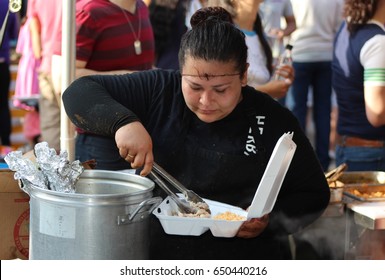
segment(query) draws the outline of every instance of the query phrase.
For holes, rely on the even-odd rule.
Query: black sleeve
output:
[[[161,93],[156,87],[158,78],[160,71],[142,71],[137,73],[122,75],[98,75],[82,77],[74,81],[65,91],[62,98],[65,110],[71,121],[78,127],[86,131],[105,136],[114,136],[116,131],[124,125],[134,121],[145,121],[148,116],[148,112]]]
[[[296,118],[287,109],[285,117],[281,114],[275,121],[272,127],[283,127],[290,128],[294,132],[293,139],[297,146],[294,156],[284,180],[274,208],[270,215],[270,222],[266,234],[293,233],[306,227],[320,217],[328,205],[330,197],[330,191],[324,173],[312,146],[306,135],[302,130]]]

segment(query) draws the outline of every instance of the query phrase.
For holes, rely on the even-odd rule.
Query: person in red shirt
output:
[[[106,75],[123,74],[150,69],[154,67],[155,53],[155,47],[153,31],[149,16],[148,8],[143,1],[139,0],[86,0],[76,2],[76,78],[93,74],[102,74]],[[90,133],[86,133],[83,129],[76,128],[77,131],[75,153],[76,160],[84,161],[95,159],[99,169],[115,169],[131,168],[127,162],[125,166],[120,165],[121,160],[113,140]]]

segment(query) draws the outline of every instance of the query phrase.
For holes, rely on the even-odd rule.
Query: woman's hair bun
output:
[[[230,13],[225,9],[221,7],[205,7],[196,11],[191,18],[190,23],[192,27],[193,28],[198,25],[204,22],[209,20],[222,21],[233,23],[233,21]]]

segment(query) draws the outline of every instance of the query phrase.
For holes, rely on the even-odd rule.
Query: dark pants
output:
[[[306,130],[308,106],[308,96],[309,88],[312,87],[313,91],[313,119],[315,127],[315,150],[322,167],[326,171],[328,168],[330,162],[329,151],[331,124],[331,105],[332,101],[331,68],[331,62],[326,61],[316,62],[302,63],[294,62],[293,65],[296,77],[288,93],[287,104],[288,108],[292,111],[299,121],[305,132]]]
[[[2,62],[4,63],[0,63],[0,133],[1,145],[7,146],[11,145],[10,139],[11,131],[11,117],[9,105],[9,89],[11,78],[10,70],[8,63]]]

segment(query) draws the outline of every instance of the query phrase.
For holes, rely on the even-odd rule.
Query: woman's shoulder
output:
[[[269,95],[253,88],[248,86],[243,88],[244,105],[255,111],[259,114],[262,114],[267,117],[273,122],[277,122],[283,124],[283,122],[291,123],[295,122],[295,118],[291,111],[287,108],[283,106],[277,101]]]
[[[163,99],[165,98],[170,99],[182,97],[181,90],[181,76],[179,70],[150,69],[152,70],[146,70],[135,72],[131,74],[127,74],[126,77],[129,83],[149,94],[151,96],[157,96]]]
[[[167,84],[173,84],[178,87],[181,83],[181,75],[179,70],[175,70],[169,69],[171,70],[161,69],[151,69],[149,70],[145,70],[132,73],[131,76],[136,77],[136,75],[139,79],[143,79],[148,80],[148,79],[153,80],[153,83],[162,85]]]
[[[250,100],[247,102],[258,103],[255,105],[269,106],[273,106],[280,105],[276,100],[266,93],[260,91],[250,86],[247,86],[242,89],[242,91],[244,99]]]

